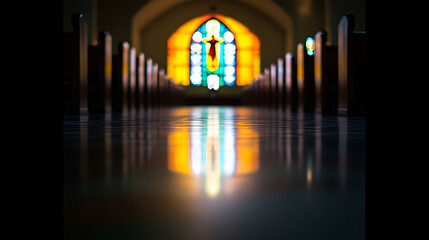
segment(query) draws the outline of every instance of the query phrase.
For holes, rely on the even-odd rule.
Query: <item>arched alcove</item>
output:
[[[293,51],[293,35],[292,22],[290,17],[284,10],[271,0],[246,1],[242,0],[226,0],[208,1],[186,0],[154,0],[145,5],[136,12],[132,19],[131,33],[132,37],[132,44],[138,52],[143,52],[160,64],[160,66],[167,67],[167,45],[168,39],[180,26],[194,18],[204,15],[214,13],[232,17],[246,26],[260,39],[261,49],[261,67],[267,66],[276,61],[279,56],[285,52]]]
[[[234,68],[236,80],[234,81],[236,85],[241,86],[249,84],[253,79],[259,75],[260,71],[260,43],[259,38],[246,27],[246,26],[234,19],[220,14],[207,14],[190,20],[178,28],[168,39],[168,52],[167,67],[168,75],[179,84],[186,85],[190,85],[190,44],[192,36],[199,26],[211,19],[217,19],[229,29],[234,34],[234,43],[236,47],[236,52],[234,49],[234,57],[236,60],[236,64],[234,64]]]

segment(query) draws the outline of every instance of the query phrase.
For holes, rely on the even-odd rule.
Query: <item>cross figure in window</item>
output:
[[[212,62],[212,65],[211,66],[214,70],[208,69],[212,71],[216,70],[217,69],[219,64],[217,59],[216,52],[216,43],[221,43],[225,40],[222,38],[217,38],[213,35],[211,35],[211,39],[209,38],[204,38],[201,40],[205,43],[211,44],[209,49],[208,54],[211,58]]]

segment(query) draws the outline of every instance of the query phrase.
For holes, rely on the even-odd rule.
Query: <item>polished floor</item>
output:
[[[365,117],[324,116],[312,114],[285,113],[281,111],[246,107],[186,106],[126,114],[100,115],[85,117],[64,116],[64,239],[331,239],[365,239]]]

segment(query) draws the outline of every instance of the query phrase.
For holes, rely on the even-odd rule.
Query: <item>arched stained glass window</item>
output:
[[[172,78],[176,83],[185,86],[194,85],[191,81],[191,69],[194,65],[193,71],[198,73],[201,66],[201,80],[198,74],[194,74],[193,81],[199,86],[207,85],[207,82],[223,84],[226,86],[232,85],[243,86],[250,84],[256,77],[260,75],[260,43],[259,38],[244,25],[236,20],[232,18],[218,14],[208,14],[191,19],[182,25],[172,33],[168,41],[167,70],[168,76]],[[230,40],[232,45],[228,45],[227,50],[235,51],[235,58],[231,56],[222,57],[218,56],[219,64],[229,75],[224,75],[212,74],[206,74],[207,78],[203,78],[203,61],[207,61],[207,54],[210,50],[210,44],[202,42],[202,38],[207,38],[207,34],[203,35],[204,26],[212,19],[219,21],[219,33],[218,37],[224,39],[224,43],[218,43],[218,49],[223,48],[223,51],[217,52],[220,54],[225,54],[225,46]],[[199,32],[195,36],[197,42],[201,37],[201,42],[191,48],[194,42],[192,38],[196,32]],[[195,64],[191,62],[191,55],[196,55],[192,57]],[[202,53],[200,54],[191,54],[192,50],[195,53]],[[202,64],[197,64],[200,59]],[[228,29],[231,34],[227,33]],[[235,44],[235,48],[231,46]],[[205,55],[201,52],[205,51]],[[209,58],[209,61],[214,59]],[[224,66],[221,61],[224,61]],[[213,85],[214,89],[217,86]]]
[[[190,53],[190,81],[192,85],[199,86],[206,86],[210,89],[216,90],[222,86],[232,86],[236,84],[236,57],[237,49],[234,34],[222,22],[215,18],[211,18],[198,27],[192,36],[189,49]]]

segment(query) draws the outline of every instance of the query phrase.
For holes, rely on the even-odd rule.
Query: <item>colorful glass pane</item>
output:
[[[201,86],[206,86],[210,89],[216,90],[221,86],[233,86],[236,82],[236,46],[234,34],[222,22],[215,18],[211,18],[198,27],[192,35],[189,51],[190,51],[190,81],[192,85]]]
[[[315,44],[315,42],[313,38],[309,37],[306,40],[306,46],[307,54],[311,56],[314,54]]]
[[[219,34],[215,37],[220,37],[224,39],[225,46],[235,40],[235,48],[231,47],[226,47],[227,51],[231,50],[234,54],[227,56],[229,54],[225,52],[225,64],[231,64],[231,60],[238,64],[235,65],[236,73],[235,77],[228,77],[229,80],[234,79],[236,85],[243,86],[251,83],[253,79],[260,75],[260,43],[258,37],[254,34],[244,25],[232,18],[217,14],[209,14],[197,17],[187,22],[177,29],[170,37],[168,41],[167,72],[169,76],[178,84],[186,86],[192,84],[190,80],[191,74],[191,52],[198,53],[203,50],[203,44],[193,44],[191,51],[190,42],[201,43],[204,36],[202,32],[195,32],[201,25],[211,19],[216,19],[220,21],[219,25]],[[221,26],[222,23],[229,27],[230,32],[225,32],[223,36],[220,36]],[[202,61],[202,52],[199,59]],[[198,57],[194,58],[196,64]],[[209,46],[205,53],[209,52]]]

